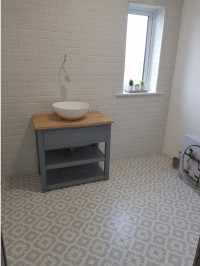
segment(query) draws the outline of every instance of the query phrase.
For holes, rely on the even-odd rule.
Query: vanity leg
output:
[[[39,150],[38,139],[38,135],[36,131],[36,141],[37,149],[37,153],[38,167],[38,174],[41,175],[40,166],[39,154]]]
[[[42,192],[43,192],[47,191],[46,186],[46,178],[45,161],[44,147],[43,142],[43,132],[41,131],[37,131],[37,137],[38,147],[38,151],[40,166],[40,172],[42,187]]]
[[[104,171],[104,175],[106,180],[110,179],[109,178],[109,173],[110,157],[110,147],[111,131],[111,125],[108,125],[107,128],[107,135],[105,145],[105,156]]]

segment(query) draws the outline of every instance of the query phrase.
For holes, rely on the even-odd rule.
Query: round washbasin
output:
[[[70,101],[67,101],[63,102],[58,102],[53,104],[53,107],[57,115],[68,120],[74,120],[83,117],[87,112],[89,108],[89,104],[84,102],[76,102]]]

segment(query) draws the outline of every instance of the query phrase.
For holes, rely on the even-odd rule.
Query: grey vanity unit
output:
[[[43,193],[48,190],[96,181],[109,179],[110,144],[111,126],[112,120],[99,112],[88,112],[84,117],[78,120],[68,121],[61,118],[55,114],[45,115],[33,115],[33,122],[36,133],[39,168],[39,173],[41,177],[42,189]],[[103,143],[103,149],[99,149],[99,143]],[[100,161],[104,164],[99,165]]]

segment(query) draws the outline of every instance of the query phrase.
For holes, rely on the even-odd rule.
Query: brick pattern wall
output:
[[[126,24],[128,4],[128,0],[2,0],[2,173],[3,177],[14,177],[31,174],[37,172],[37,161],[35,137],[31,119],[32,114],[52,112],[52,103],[56,101],[69,100],[76,100],[87,101],[90,105],[92,110],[99,110],[111,117],[115,121],[112,128],[111,159],[134,157],[138,155],[161,152],[162,150],[174,66],[182,7],[182,0],[137,0],[138,3],[166,6],[164,31],[158,80],[158,91],[163,92],[162,96],[154,96],[123,98],[117,98],[114,93],[122,91],[125,54]],[[63,72],[58,73],[66,52],[67,62],[66,67],[71,77],[71,82],[65,81]]]

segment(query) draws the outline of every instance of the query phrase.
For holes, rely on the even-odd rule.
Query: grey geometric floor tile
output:
[[[109,259],[107,260],[111,262],[119,263],[119,265],[129,266],[133,266],[134,264],[133,260],[129,252],[126,248],[123,242],[118,242],[111,245],[109,250],[105,259]],[[111,265],[113,264],[109,264],[107,265]]]
[[[102,240],[106,241],[112,244],[118,242],[122,241],[121,240],[120,236],[116,230],[113,224],[108,224],[110,223],[106,224],[105,224],[101,229],[98,235],[98,238]]]
[[[136,230],[135,236],[134,236],[136,240],[146,243],[149,243],[151,240],[152,242],[153,236],[155,236],[155,234],[153,234],[151,230],[147,228],[138,226]],[[160,234],[159,236],[161,237]]]
[[[131,221],[129,218],[129,220],[125,220],[121,222],[114,223],[114,226],[117,232],[122,240],[126,240],[126,239],[134,237],[136,232],[137,227],[135,223],[134,223],[132,219]]]
[[[149,243],[146,248],[146,257],[151,260],[160,265],[164,265],[166,261],[167,253],[166,249],[163,247],[157,245],[153,243]]]
[[[56,190],[41,194],[40,182],[38,176],[32,176],[15,179],[2,180],[2,228],[8,262],[8,266],[133,266],[192,266],[200,231],[200,197],[178,178],[177,171],[170,167],[170,160],[163,155],[152,155],[144,157],[115,161],[111,163],[109,180]]]
[[[147,242],[140,241],[138,240],[134,237],[123,241],[125,245],[131,254],[133,253],[131,252],[137,253],[144,254],[147,244]]]
[[[177,254],[172,254],[174,253],[170,252],[169,251],[168,256],[167,262],[171,265],[177,266],[182,265],[183,265],[183,261],[182,256]]]
[[[122,210],[118,209],[113,209],[111,213],[109,214],[109,218],[108,218],[111,224],[112,223],[116,223],[131,219],[131,218],[127,211]]]

